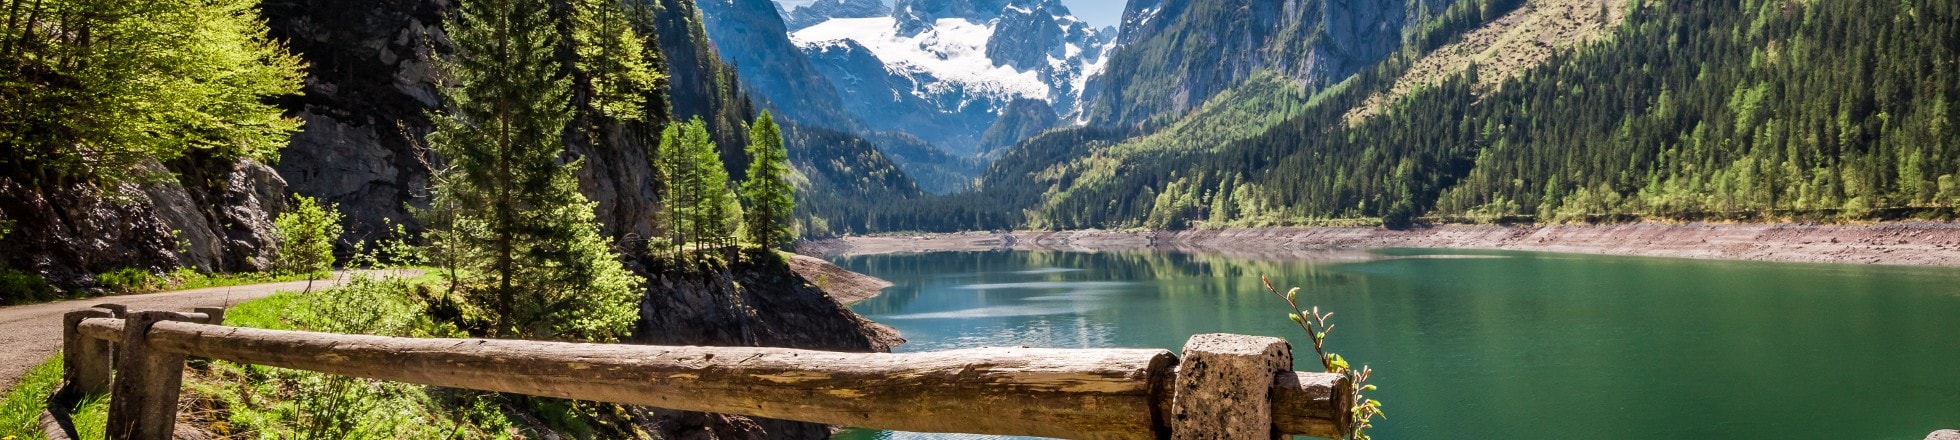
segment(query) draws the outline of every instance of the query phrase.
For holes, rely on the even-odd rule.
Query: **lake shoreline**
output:
[[[1594,225],[1443,225],[1406,230],[1354,227],[1284,227],[1179,231],[1038,231],[895,234],[834,238],[798,243],[798,253],[829,258],[879,254],[1000,250],[1041,250],[1098,252],[1147,250],[1207,253],[1259,259],[1368,259],[1367,250],[1389,248],[1483,249],[1730,260],[1960,267],[1960,222],[1907,221],[1860,224],[1754,223],[1641,223]]]
[[[794,255],[788,262],[793,272],[816,285],[828,295],[842,305],[849,306],[875,297],[881,294],[884,288],[891,287],[893,283],[873,276],[848,270],[822,259],[804,255]]]

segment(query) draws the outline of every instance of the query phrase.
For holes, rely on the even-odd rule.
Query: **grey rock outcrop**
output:
[[[349,221],[349,243],[387,237],[389,224],[403,225],[415,232],[420,224],[410,213],[410,206],[427,206],[433,164],[439,160],[428,151],[422,139],[433,129],[429,113],[441,106],[435,57],[455,50],[441,24],[454,4],[446,0],[361,0],[350,2],[296,2],[269,4],[264,8],[274,37],[291,41],[291,48],[310,63],[304,96],[287,102],[305,124],[275,166],[294,192],[338,204]],[[571,156],[587,158],[578,172],[582,192],[596,203],[602,231],[613,237],[648,236],[654,232],[649,213],[656,212],[655,178],[646,153],[652,146],[639,144],[614,127],[605,134],[612,142],[607,149],[575,144],[567,147]]]
[[[772,254],[764,258],[745,256],[732,263],[693,263],[670,267],[667,263],[643,259],[638,262],[649,267],[648,292],[641,302],[641,316],[630,342],[669,345],[729,345],[796,348],[852,352],[886,352],[903,341],[894,330],[854,314]],[[828,428],[820,424],[764,419],[754,419],[655,409],[653,428],[665,438],[768,439],[824,439],[830,436]]]
[[[998,16],[1007,4],[1008,0],[897,0],[892,7],[892,15],[896,20],[896,25],[900,35],[910,37],[933,28],[939,19],[948,18],[964,18],[980,22],[989,21]]]
[[[425,205],[430,172],[420,141],[432,128],[427,113],[439,104],[434,56],[454,49],[441,27],[444,13],[454,6],[447,0],[359,0],[330,2],[312,1],[267,3],[263,8],[273,38],[286,41],[310,65],[303,95],[281,103],[295,111],[305,125],[274,166],[294,192],[337,204],[349,220],[349,234],[354,241],[382,237],[384,222],[420,229],[408,210],[409,204]]]
[[[10,231],[0,243],[0,253],[7,266],[35,273],[55,284],[70,288],[92,287],[94,274],[130,268],[159,273],[185,266],[215,272],[269,270],[273,258],[272,219],[283,207],[285,182],[265,165],[249,160],[226,163],[201,163],[187,159],[172,169],[153,161],[141,165],[141,171],[159,178],[153,181],[125,182],[108,189],[92,183],[76,183],[54,188],[40,188],[7,178],[0,178],[0,220],[10,225]]]
[[[998,119],[983,135],[981,141],[982,154],[988,154],[1011,146],[1020,141],[1031,137],[1059,124],[1061,119],[1047,102],[1023,99],[1015,101],[1002,109]]]
[[[833,18],[863,18],[888,16],[892,9],[879,0],[820,0],[782,14],[789,31],[798,30]]]
[[[190,191],[182,184],[163,183],[142,185],[142,189],[157,210],[159,220],[173,232],[179,265],[209,272],[263,271],[272,269],[277,244],[273,235],[273,218],[282,211],[286,197],[286,182],[269,167],[252,160],[240,160],[212,181],[222,185],[200,194]],[[162,166],[151,164],[152,171],[163,171]]]

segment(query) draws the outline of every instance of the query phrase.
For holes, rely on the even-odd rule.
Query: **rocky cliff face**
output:
[[[910,37],[920,34],[937,26],[938,20],[946,18],[961,18],[981,22],[989,21],[998,15],[1006,4],[1007,0],[899,0],[894,3],[892,16],[896,19],[899,35]]]
[[[403,224],[413,231],[420,225],[409,212],[408,206],[425,206],[434,159],[421,141],[431,131],[430,112],[440,107],[434,58],[455,50],[441,26],[455,5],[447,0],[356,0],[271,2],[263,6],[273,38],[285,40],[309,65],[304,95],[283,102],[306,123],[275,167],[295,192],[338,204],[349,219],[349,241],[359,241],[385,237],[384,224]],[[718,141],[738,152],[745,140],[741,117],[747,106],[738,97],[715,95],[716,90],[740,90],[719,74],[724,69],[704,43],[691,1],[666,0],[649,3],[656,23],[697,23],[693,26],[657,26],[661,43],[673,93],[674,109],[664,99],[651,110],[653,120],[664,121],[671,114],[708,119]],[[611,143],[603,147],[575,144],[566,146],[570,154],[587,159],[578,173],[583,193],[596,204],[602,231],[612,237],[650,236],[654,234],[651,212],[657,212],[657,180],[648,159],[654,143],[617,126],[603,129]]]
[[[990,154],[1013,145],[1021,140],[1027,139],[1060,123],[1060,118],[1046,102],[1030,100],[1017,100],[1002,110],[998,119],[983,135],[981,141],[982,154]]]
[[[888,16],[892,9],[879,0],[819,0],[787,11],[783,15],[788,28],[791,32],[834,18],[860,18]]]
[[[806,124],[845,131],[861,131],[856,118],[842,111],[844,106],[837,92],[788,39],[788,29],[771,0],[703,0],[698,3],[707,35],[721,57],[737,71],[745,87],[768,108],[775,109],[780,117]]]
[[[1303,84],[1330,84],[1375,63],[1400,46],[1400,33],[1417,9],[1440,11],[1456,0],[1348,0],[1326,1],[1273,0],[1133,0],[1126,8],[1119,48],[1111,55],[1088,113],[1091,124],[1130,126],[1162,114],[1183,114],[1262,69],[1278,72]]]
[[[731,263],[717,262],[679,263],[641,260],[650,269],[649,292],[641,303],[641,318],[630,342],[667,345],[729,345],[796,348],[853,352],[886,352],[903,341],[891,328],[869,321],[849,311],[775,255],[747,255]],[[748,419],[678,411],[654,410],[658,422],[652,427],[666,438],[769,439],[825,439],[831,434],[825,425],[765,419]]]
[[[35,273],[57,285],[69,288],[93,287],[93,274],[129,268],[158,272],[189,266],[208,271],[252,271],[269,269],[272,262],[271,219],[284,207],[285,183],[272,169],[251,160],[220,163],[187,159],[168,168],[153,162],[143,166],[162,180],[141,183],[129,182],[108,189],[94,184],[71,184],[48,190],[0,176],[0,221],[10,230],[0,242],[0,256],[8,267]]]
[[[304,94],[281,102],[306,123],[274,166],[293,191],[338,204],[349,218],[351,238],[380,237],[383,220],[415,228],[417,224],[407,211],[408,204],[422,204],[428,187],[429,167],[419,142],[431,130],[427,112],[439,105],[433,56],[453,50],[441,27],[444,13],[454,6],[446,0],[355,0],[327,2],[321,1],[267,2],[263,7],[272,38],[284,41],[309,64]]]

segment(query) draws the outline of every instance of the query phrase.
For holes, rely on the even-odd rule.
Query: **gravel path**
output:
[[[0,308],[0,392],[10,391],[26,372],[59,352],[62,343],[61,318],[66,312],[105,303],[125,304],[132,311],[147,310],[189,311],[194,307],[229,306],[245,301],[264,297],[279,291],[298,291],[306,288],[307,281],[288,282],[219,287],[133,295],[104,297]],[[345,273],[337,273],[335,277],[314,282],[314,289],[338,285],[346,279]]]

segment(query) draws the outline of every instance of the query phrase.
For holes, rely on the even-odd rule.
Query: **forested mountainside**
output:
[[[1513,1],[1458,2],[1403,32],[1404,46],[1376,65],[1323,87],[1292,88],[1270,84],[1284,72],[1260,72],[1177,118],[1118,128],[1088,128],[1051,132],[1013,147],[984,174],[982,195],[965,198],[1006,206],[986,222],[927,222],[904,227],[932,230],[987,228],[1208,227],[1372,221],[1561,221],[1619,219],[1859,219],[1949,215],[1960,197],[1960,145],[1953,128],[1960,43],[1956,6],[1947,2],[1669,1],[1665,2]]]
[[[1343,2],[1300,2],[1280,0],[1133,0],[1126,5],[1118,50],[1112,54],[1100,80],[1101,88],[1087,114],[1092,125],[1133,126],[1160,115],[1180,116],[1259,71],[1275,72],[1311,87],[1327,85],[1376,63],[1401,45],[1406,23],[1421,23],[1456,0],[1370,0]]]

